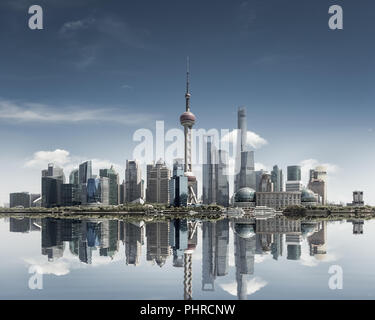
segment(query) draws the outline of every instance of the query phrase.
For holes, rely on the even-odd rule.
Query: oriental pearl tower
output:
[[[192,165],[191,146],[192,140],[191,135],[191,131],[196,119],[194,114],[190,110],[190,99],[191,95],[189,91],[189,58],[187,58],[187,77],[185,98],[186,100],[186,110],[180,117],[180,122],[184,129],[184,136],[185,140],[184,143],[185,171],[184,175],[188,177],[188,204],[197,204],[197,198],[194,189],[197,190],[196,186],[197,182],[195,177],[192,171]]]

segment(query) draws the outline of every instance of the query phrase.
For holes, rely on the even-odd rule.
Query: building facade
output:
[[[109,187],[108,204],[111,205],[118,205],[119,203],[119,176],[112,165],[110,169],[100,169],[99,174],[101,178],[108,178],[109,180]]]
[[[165,162],[160,159],[156,164],[147,165],[147,182],[146,197],[146,201],[150,203],[158,203],[169,204],[169,189],[170,171],[166,165]]]
[[[310,175],[309,179],[308,188],[314,192],[314,193],[318,194],[319,198],[318,200],[320,204],[326,205],[327,201],[327,183],[326,179],[327,173],[325,168],[321,166],[320,166],[310,170]]]
[[[271,173],[271,180],[273,184],[274,190],[276,192],[283,192],[284,190],[283,173],[281,169],[276,165],[275,165]]]
[[[129,203],[136,200],[144,198],[144,192],[142,176],[141,169],[138,160],[126,160],[125,181],[125,202]]]
[[[295,205],[301,205],[301,192],[256,192],[256,206],[266,206],[272,208],[279,209]]]
[[[10,200],[9,204],[10,208],[18,207],[29,208],[31,205],[31,201],[30,194],[27,192],[19,192],[15,193],[11,193],[10,196]]]
[[[188,178],[184,174],[184,166],[183,159],[176,159],[174,160],[172,177],[169,182],[169,194],[170,205],[177,207],[183,206],[187,206],[188,200]]]

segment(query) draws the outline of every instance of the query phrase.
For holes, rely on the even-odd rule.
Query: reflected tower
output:
[[[193,277],[192,270],[192,254],[196,248],[197,242],[198,236],[197,238],[198,232],[197,228],[199,223],[195,221],[189,221],[188,224],[188,248],[184,252],[184,300],[192,300],[192,281]]]

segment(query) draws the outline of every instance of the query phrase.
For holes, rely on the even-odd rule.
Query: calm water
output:
[[[222,220],[217,222],[178,220],[166,222],[133,222],[110,220],[20,219],[0,219],[0,299],[220,299],[374,299],[375,275],[375,221],[357,221],[318,222],[306,224],[281,218],[253,222],[246,220]],[[333,291],[329,286],[329,268],[336,265],[343,270],[343,289]],[[29,289],[31,288],[39,286],[43,289]]]

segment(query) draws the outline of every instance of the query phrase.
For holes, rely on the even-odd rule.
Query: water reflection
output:
[[[170,258],[174,268],[183,268],[183,297],[188,300],[193,298],[193,258],[197,251],[198,239],[202,239],[201,247],[202,251],[202,269],[201,291],[215,291],[215,281],[220,277],[228,277],[230,261],[230,253],[234,254],[235,277],[237,286],[237,299],[246,299],[249,291],[248,285],[254,273],[256,257],[270,255],[274,260],[278,260],[285,255],[287,260],[297,261],[301,259],[303,241],[307,243],[309,248],[309,254],[321,261],[327,254],[327,221],[314,221],[302,222],[298,220],[289,220],[283,217],[274,218],[258,220],[252,219],[226,219],[215,221],[204,221],[181,219],[177,219],[169,221],[128,221],[101,219],[86,219],[82,220],[47,218],[40,219],[20,218],[9,218],[9,232],[27,233],[32,232],[41,232],[41,254],[47,257],[49,262],[55,261],[61,258],[67,249],[84,264],[92,264],[93,251],[98,251],[100,256],[113,258],[120,248],[121,241],[125,249],[125,261],[127,265],[139,266],[143,249],[146,255],[146,260],[162,268]],[[355,219],[350,221],[353,225],[353,234],[363,234],[364,220]],[[234,251],[230,251],[230,238],[233,238]],[[198,236],[201,229],[202,235]]]

